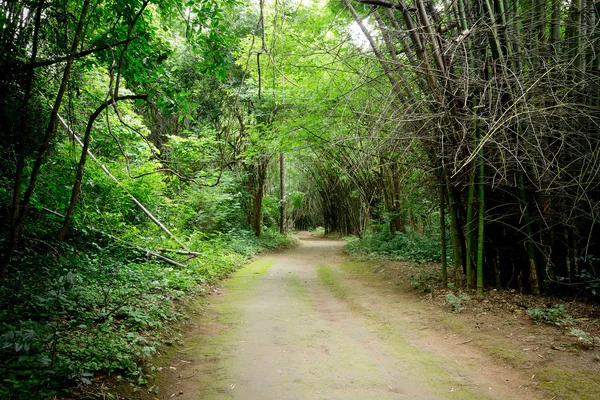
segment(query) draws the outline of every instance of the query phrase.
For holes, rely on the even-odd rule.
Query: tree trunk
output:
[[[264,196],[264,188],[266,180],[269,158],[266,156],[261,156],[257,163],[256,173],[257,173],[256,187],[255,189],[253,205],[253,214],[252,225],[254,229],[256,237],[260,237],[261,233],[262,217],[262,200]]]
[[[287,225],[287,218],[286,195],[286,170],[285,153],[281,151],[280,156],[280,191],[281,195],[280,200],[280,233],[286,233]]]
[[[478,227],[477,260],[477,296],[481,298],[483,295],[483,272],[484,238],[484,191],[484,159],[483,146],[481,146],[479,150],[478,170],[478,177],[477,181],[478,185]],[[481,134],[477,133],[478,143],[481,141]]]
[[[533,294],[538,295],[541,293],[541,285],[538,276],[538,265],[536,253],[531,226],[530,219],[524,184],[523,172],[519,171],[518,183],[519,185],[518,190],[523,216],[523,223],[525,228],[527,248],[529,259],[529,278]]]
[[[453,261],[453,278],[455,287],[459,287],[461,285],[462,265],[461,261],[460,238],[457,207],[453,186],[448,178],[446,178],[446,184],[448,195],[448,204],[450,212],[452,235]]]
[[[445,188],[443,174],[440,175],[439,192],[440,221],[440,231],[441,253],[442,275],[442,282],[443,288],[447,288],[448,279],[447,278],[447,265],[446,242],[445,215]]]
[[[75,211],[80,192],[91,136],[91,131],[95,121],[104,109],[114,102],[112,100],[103,103],[90,117],[87,124],[82,147],[82,151],[79,162],[75,180],[72,191],[70,203],[62,227],[57,236],[57,240],[60,242],[64,241],[69,226]],[[114,100],[115,104],[118,101],[125,100],[146,99],[148,95],[132,95],[128,96],[123,96]]]
[[[58,90],[50,116],[48,125],[45,132],[30,174],[29,183],[19,207],[17,200],[17,208],[13,211],[15,214],[11,223],[11,228],[8,247],[0,271],[3,275],[5,267],[10,262],[17,243],[23,221],[30,205],[31,198],[36,187],[41,167],[45,159],[45,156],[55,135],[58,122],[58,115],[67,86],[70,79],[72,66],[74,61],[74,57],[69,57],[66,62],[65,68],[63,71],[61,83]],[[81,11],[76,31],[74,34],[69,55],[75,54],[81,40],[89,6],[91,0],[84,0]],[[19,196],[20,192],[13,195]]]

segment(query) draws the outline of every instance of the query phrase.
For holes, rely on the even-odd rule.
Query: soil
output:
[[[415,274],[423,269],[436,267],[394,262],[359,263],[350,261],[342,252],[344,242],[301,234],[298,247],[266,256],[243,268],[194,305],[194,313],[183,328],[181,345],[174,345],[163,355],[161,372],[158,377],[159,394],[138,394],[143,399],[406,399],[600,399],[600,365],[595,356],[599,349],[584,349],[577,337],[570,336],[565,326],[535,325],[525,311],[537,302],[550,300],[529,298],[512,293],[490,292],[484,301],[461,300],[461,313],[454,313],[444,299],[446,292],[431,286],[429,294],[411,287]],[[597,309],[564,305],[568,312],[573,312],[578,328],[598,337]],[[581,317],[574,310],[585,308],[585,317]]]

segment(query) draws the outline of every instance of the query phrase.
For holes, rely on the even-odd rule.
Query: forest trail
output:
[[[420,302],[400,288],[361,272],[359,264],[348,262],[342,251],[344,242],[301,235],[300,246],[263,257],[239,271],[203,302],[202,311],[188,323],[183,347],[174,349],[158,383],[161,388],[160,399],[261,399],[530,399],[544,398],[533,386],[531,378],[494,362],[474,349],[465,338],[438,328],[432,314],[442,312]]]

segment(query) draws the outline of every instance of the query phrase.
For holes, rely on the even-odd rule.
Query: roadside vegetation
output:
[[[175,266],[150,256],[140,247],[126,244],[98,231],[75,231],[66,242],[49,246],[36,236],[30,238],[32,246],[18,252],[19,270],[11,271],[11,279],[0,287],[0,351],[2,358],[0,369],[0,396],[10,399],[52,398],[57,395],[92,393],[110,377],[109,387],[120,381],[136,390],[143,388],[151,392],[156,389],[153,384],[153,358],[176,340],[173,329],[185,314],[185,305],[202,294],[212,285],[235,270],[261,251],[293,244],[293,238],[269,230],[258,239],[253,232],[240,230],[188,242],[197,255],[189,261],[185,255],[168,255],[183,266]],[[38,218],[46,230],[54,225],[52,215]]]
[[[381,258],[399,261],[412,261],[418,263],[432,262],[441,263],[442,251],[438,237],[417,232],[392,232],[384,229],[380,231],[368,234],[361,238],[350,236],[346,238],[347,244],[344,250],[354,258],[360,260],[365,260]]]

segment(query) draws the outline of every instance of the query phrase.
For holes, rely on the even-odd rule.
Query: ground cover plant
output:
[[[154,259],[148,259],[144,252],[96,232],[78,234],[56,249],[28,250],[18,255],[19,271],[11,271],[11,279],[0,284],[0,351],[2,361],[0,365],[0,397],[10,399],[51,398],[55,396],[68,394],[73,387],[90,385],[109,377],[129,383],[134,387],[152,391],[152,357],[173,340],[173,323],[184,316],[183,307],[191,298],[201,295],[211,284],[229,274],[263,249],[281,246],[290,242],[289,238],[273,233],[260,240],[250,231],[242,231],[207,240],[195,248],[205,253],[182,268]]]
[[[361,238],[355,237],[346,237],[347,244],[344,250],[355,258],[360,259],[369,259],[382,258],[400,261],[413,261],[418,263],[431,262],[441,262],[442,250],[438,239],[422,233],[392,232],[383,230],[365,236]]]

